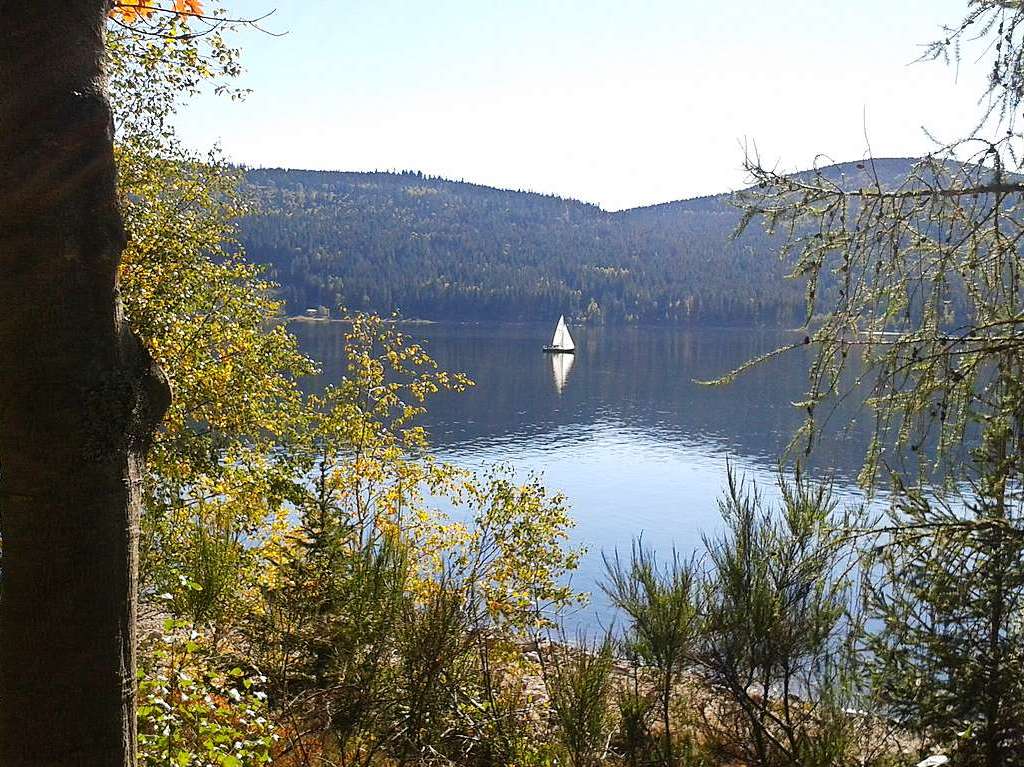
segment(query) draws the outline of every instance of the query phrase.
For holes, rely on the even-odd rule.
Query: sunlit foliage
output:
[[[156,14],[169,14],[184,17],[194,16],[201,17],[203,13],[203,3],[198,0],[171,0],[165,4],[157,0],[128,0],[124,2],[113,2],[109,14],[111,19],[129,24],[152,19]]]
[[[142,570],[144,589],[179,595],[179,605],[190,604],[192,617],[209,622],[237,599],[238,570],[247,559],[241,539],[254,533],[280,501],[290,476],[276,449],[300,424],[303,405],[295,379],[314,370],[283,325],[274,322],[279,308],[270,285],[240,255],[234,242],[234,219],[246,208],[238,193],[238,174],[214,156],[202,157],[184,148],[176,138],[170,121],[182,98],[197,93],[207,81],[218,83],[238,73],[235,51],[227,46],[219,31],[199,38],[176,36],[182,22],[172,14],[153,21],[163,25],[165,35],[144,37],[115,27],[108,34],[109,62],[118,128],[116,148],[127,240],[120,279],[126,313],[169,378],[173,392],[173,405],[149,455],[150,491],[143,515]]]
[[[120,277],[126,313],[171,381],[175,400],[150,454],[142,532],[142,599],[147,623],[170,615],[165,631],[144,646],[140,713],[142,759],[146,764],[260,764],[274,753],[281,763],[318,757],[369,759],[379,752],[406,759],[432,748],[456,755],[478,749],[454,725],[491,733],[509,730],[499,710],[504,693],[488,671],[493,642],[508,649],[513,635],[541,626],[578,597],[565,581],[580,553],[566,546],[570,517],[562,498],[502,467],[479,477],[434,459],[419,419],[431,395],[471,385],[464,376],[439,370],[424,348],[381,318],[353,314],[345,338],[346,375],[318,395],[303,394],[297,382],[315,371],[283,323],[274,287],[246,262],[235,239],[235,220],[250,208],[239,192],[239,173],[214,154],[200,156],[182,147],[173,130],[173,115],[183,99],[210,85],[236,95],[223,84],[238,72],[236,52],[225,43],[222,26],[199,36],[183,34],[190,20],[154,11],[121,21],[145,21],[149,35],[115,26],[109,37],[110,70],[118,120],[117,155],[128,244]],[[488,698],[496,708],[465,724],[467,705]],[[258,691],[239,669],[255,667],[267,674]]]
[[[270,763],[272,749],[276,739],[260,678],[237,667],[227,667],[212,654],[204,638],[186,624],[167,619],[160,631],[146,639],[140,651],[138,719],[140,754],[142,767],[208,767],[254,767]]]

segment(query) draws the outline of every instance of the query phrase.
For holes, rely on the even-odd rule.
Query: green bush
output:
[[[629,561],[621,560],[617,551],[611,558],[605,557],[607,580],[602,586],[614,605],[625,615],[627,622],[624,643],[633,657],[654,669],[657,675],[656,687],[661,730],[661,759],[667,764],[675,764],[676,755],[672,711],[674,689],[686,669],[692,667],[697,642],[700,635],[700,613],[697,601],[699,584],[694,561],[683,561],[674,551],[669,565],[661,565],[652,551],[638,541],[633,544]]]
[[[139,759],[141,767],[257,767],[271,762],[271,750],[275,741],[265,694],[261,688],[264,680],[237,668],[223,669],[204,640],[182,622],[166,621],[163,634],[143,643],[140,654],[138,722],[139,734]]]
[[[612,727],[613,655],[613,644],[609,635],[597,643],[589,642],[582,634],[571,647],[565,642],[550,645],[546,652],[542,651],[541,658],[557,739],[567,755],[568,763],[573,767],[591,767],[599,763],[608,750]]]

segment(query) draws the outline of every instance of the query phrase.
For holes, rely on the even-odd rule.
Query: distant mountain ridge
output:
[[[348,172],[261,169],[247,171],[245,185],[262,211],[241,221],[240,238],[250,259],[266,265],[293,314],[317,306],[370,310],[432,320],[547,320],[561,313],[590,322],[696,323],[788,325],[799,323],[804,311],[802,286],[785,278],[785,268],[777,258],[778,243],[753,226],[738,239],[729,239],[740,218],[727,193],[613,212],[576,200],[429,177],[419,173]],[[896,185],[909,173],[913,158],[876,159],[871,170],[858,163],[843,163],[820,169],[824,175],[855,185],[869,184],[868,172],[877,172],[884,185]]]

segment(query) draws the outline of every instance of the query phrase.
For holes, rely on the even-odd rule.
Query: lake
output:
[[[802,349],[766,363],[723,387],[707,387],[693,382],[720,376],[751,358],[799,338],[790,332],[755,329],[600,327],[572,328],[578,349],[574,357],[541,353],[552,332],[548,325],[428,324],[403,326],[403,331],[420,341],[443,369],[466,372],[477,384],[465,393],[438,395],[424,420],[438,457],[471,469],[506,461],[523,474],[537,472],[547,487],[566,494],[577,522],[572,539],[589,550],[573,583],[594,596],[583,623],[605,614],[605,599],[596,587],[604,570],[600,553],[626,549],[637,535],[660,551],[688,553],[699,547],[702,533],[713,533],[721,526],[717,504],[729,464],[773,498],[777,462],[804,416],[792,403],[803,399],[808,355]],[[870,417],[860,409],[851,407],[836,414],[833,427],[814,454],[813,474],[833,474],[839,496],[855,502],[862,500],[853,483],[869,437]],[[291,326],[304,351],[322,363],[323,375],[312,387],[339,379],[345,367],[340,348],[346,326],[333,323],[295,323]]]

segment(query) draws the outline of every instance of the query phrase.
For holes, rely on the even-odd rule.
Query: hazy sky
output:
[[[246,69],[242,84],[254,91],[242,104],[210,96],[189,104],[179,123],[186,141],[201,148],[218,141],[230,159],[250,165],[349,170],[408,169],[496,186],[560,194],[615,209],[723,191],[742,185],[743,142],[756,142],[763,158],[790,170],[809,166],[819,152],[838,160],[859,159],[865,154],[865,124],[875,156],[922,154],[932,146],[921,128],[950,139],[972,122],[982,82],[980,67],[970,59],[957,70],[939,63],[913,64],[923,44],[938,36],[940,24],[960,21],[965,0],[620,0],[505,0],[408,0],[230,0],[233,12],[255,15],[277,7],[267,27],[289,34],[275,39],[249,30],[237,36]]]

